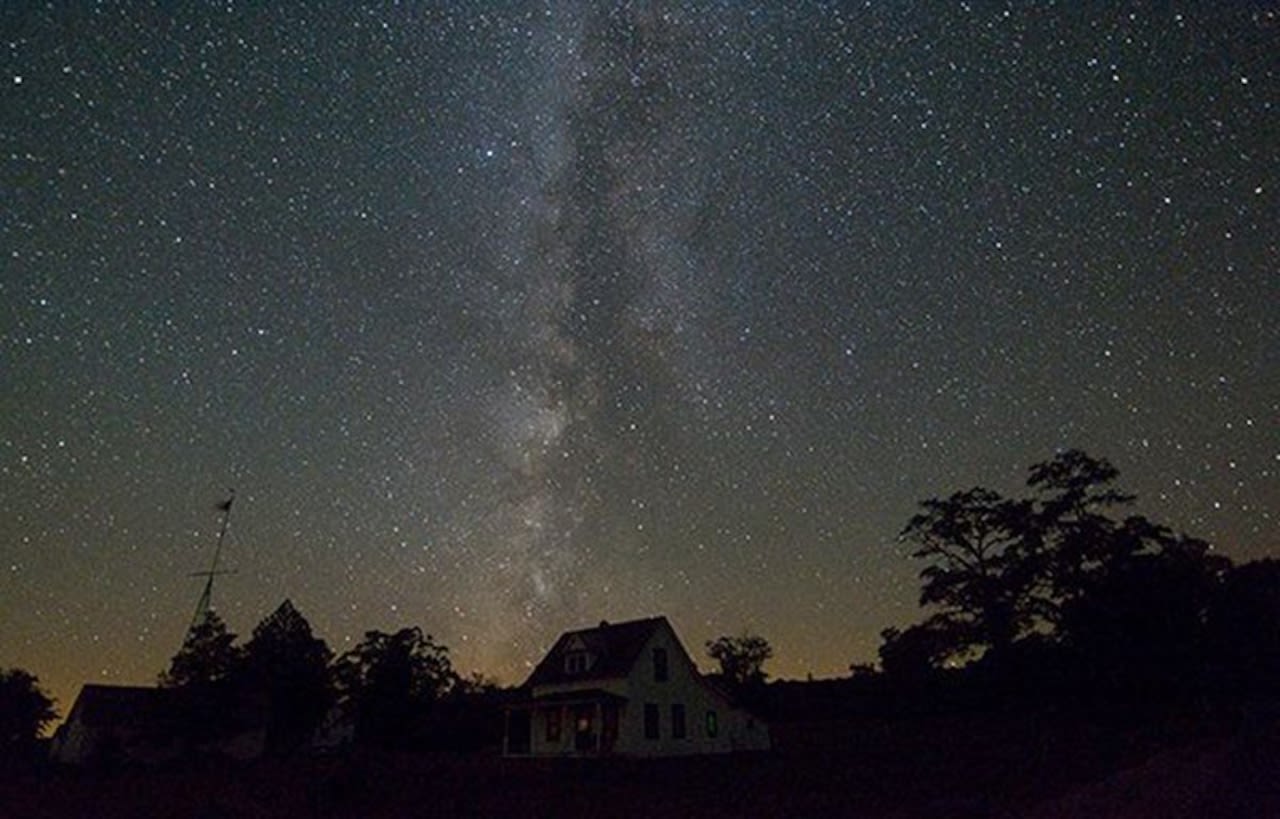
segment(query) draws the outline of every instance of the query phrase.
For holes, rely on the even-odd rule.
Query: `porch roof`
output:
[[[627,697],[599,688],[555,692],[507,704],[507,710],[515,710],[554,705],[588,704],[601,703],[621,704],[627,701]]]

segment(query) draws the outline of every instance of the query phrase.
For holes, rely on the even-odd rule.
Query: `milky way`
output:
[[[916,620],[917,570],[895,538],[920,499],[979,483],[1018,493],[1028,465],[1070,446],[1112,459],[1145,514],[1205,538],[1237,561],[1277,555],[1280,386],[1276,13],[1264,5],[1106,11],[1069,4],[517,4],[465,4],[446,10],[366,4],[165,10],[132,6],[0,10],[0,259],[0,375],[0,666],[22,665],[45,679],[66,707],[80,681],[148,682],[180,644],[218,528],[216,504],[232,486],[238,493],[216,606],[242,635],[287,595],[339,652],[369,629],[419,625],[451,647],[456,665],[516,683],[561,629],[664,612],[700,659],[703,640],[752,628],[775,644],[775,675],[834,674],[874,656],[880,629]]]

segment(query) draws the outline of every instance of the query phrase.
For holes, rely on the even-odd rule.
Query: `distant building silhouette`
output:
[[[52,761],[68,764],[160,763],[180,756],[189,749],[184,748],[175,720],[176,693],[174,689],[86,684],[82,688],[66,720],[57,730],[49,748]],[[245,720],[252,726],[194,750],[240,759],[251,759],[262,755],[265,742],[264,720]]]
[[[55,762],[74,764],[123,761],[158,762],[177,756],[179,750],[171,728],[166,724],[164,702],[168,692],[159,688],[86,684],[82,688],[63,724],[57,729],[50,747],[50,755]]]
[[[665,617],[657,617],[568,632],[562,635],[523,685],[528,697],[507,707],[503,751],[508,756],[608,755],[657,756],[716,753],[770,748],[768,726],[732,704],[726,695],[703,678]]]

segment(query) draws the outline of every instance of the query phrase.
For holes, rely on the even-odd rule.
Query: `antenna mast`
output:
[[[219,570],[220,557],[228,527],[230,514],[235,496],[235,490],[230,488],[228,500],[219,503],[217,507],[223,514],[221,527],[214,556],[209,570],[201,572],[195,572],[190,575],[196,577],[205,577],[206,581],[200,598],[196,606],[188,633],[194,629],[212,607],[212,594],[214,577],[233,573],[233,570]]]

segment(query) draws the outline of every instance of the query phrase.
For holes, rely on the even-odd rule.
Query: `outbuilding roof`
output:
[[[104,728],[153,721],[161,705],[171,693],[166,690],[150,687],[122,686],[94,684],[84,684],[67,719],[75,719],[87,726]]]

